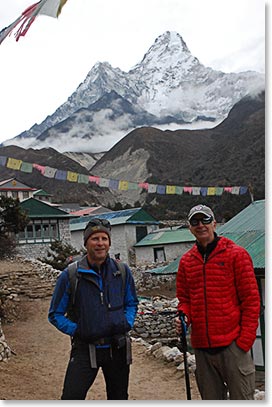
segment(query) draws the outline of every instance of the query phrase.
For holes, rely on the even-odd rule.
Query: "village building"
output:
[[[21,201],[28,198],[33,197],[34,193],[38,191],[37,188],[33,188],[23,183],[22,183],[15,178],[11,178],[9,179],[0,181],[0,196],[8,197],[10,198],[17,199]]]
[[[134,245],[135,251],[136,261],[136,265],[144,263],[157,262],[172,261],[179,257],[191,248],[195,240],[194,236],[190,232],[188,228],[182,228],[165,229],[161,229],[154,231],[146,236],[141,240]]]
[[[64,243],[71,244],[71,236],[69,224],[70,219],[75,217],[51,204],[45,202],[32,197],[27,199],[26,199],[20,203],[22,210],[26,211],[30,221],[26,227],[17,236],[17,252],[22,255],[28,258],[39,258],[47,255],[47,252],[51,243],[55,241],[61,241]]]
[[[151,232],[159,228],[160,222],[146,212],[141,208],[133,208],[135,209],[130,209],[103,213],[98,215],[82,216],[79,218],[71,219],[70,224],[72,246],[79,250],[79,251],[84,249],[83,242],[83,232],[85,227],[90,220],[98,216],[100,218],[107,219],[110,223],[112,228],[111,233],[111,240],[110,255],[121,260],[131,265],[135,264],[135,252],[134,247],[135,243],[139,241]]]
[[[18,199],[20,202],[24,200],[32,197],[36,199],[41,200],[48,202],[51,202],[53,196],[42,189],[38,189],[25,184],[19,181],[15,177],[8,179],[0,181],[0,196],[9,197],[14,199]]]

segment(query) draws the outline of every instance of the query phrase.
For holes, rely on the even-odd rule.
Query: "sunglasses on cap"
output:
[[[213,219],[213,217],[211,216],[207,217],[201,218],[200,219],[196,218],[191,218],[189,222],[191,226],[198,226],[200,222],[204,225],[206,225],[212,223]]]
[[[111,230],[111,226],[110,222],[106,219],[93,219],[95,220],[90,220],[87,225],[85,229],[86,229],[91,226],[91,227],[94,226],[102,226],[108,229],[109,229],[109,231]]]

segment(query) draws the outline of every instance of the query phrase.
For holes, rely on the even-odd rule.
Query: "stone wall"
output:
[[[140,299],[137,316],[136,317],[132,335],[136,337],[140,337],[151,343],[158,341],[164,343],[168,343],[177,339],[175,328],[174,320],[176,316],[176,312],[177,300],[168,300],[158,296],[150,299]]]

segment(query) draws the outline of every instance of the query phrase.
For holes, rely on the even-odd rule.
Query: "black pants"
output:
[[[126,357],[126,346],[120,349],[114,348],[98,349],[96,350],[97,368],[91,368],[90,361],[89,350],[88,345],[73,345],[70,358],[65,377],[63,391],[61,399],[64,400],[85,400],[88,391],[96,378],[100,366],[102,369],[106,385],[107,399],[110,400],[128,400],[128,386],[130,365],[127,364]]]

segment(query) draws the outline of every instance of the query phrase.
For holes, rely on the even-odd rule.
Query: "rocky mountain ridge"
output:
[[[234,104],[246,95],[255,93],[264,88],[264,75],[256,72],[224,73],[204,66],[192,55],[183,39],[178,33],[167,31],[156,39],[141,61],[127,73],[117,68],[113,68],[108,62],[95,64],[84,80],[66,102],[40,124],[36,124],[16,137],[3,143],[4,146],[12,144],[27,148],[31,147],[35,148],[52,147],[61,152],[67,151],[82,152],[99,152],[108,150],[129,132],[139,127],[148,126],[156,127],[160,129],[175,129],[193,123],[203,128],[214,126],[225,118]]]

